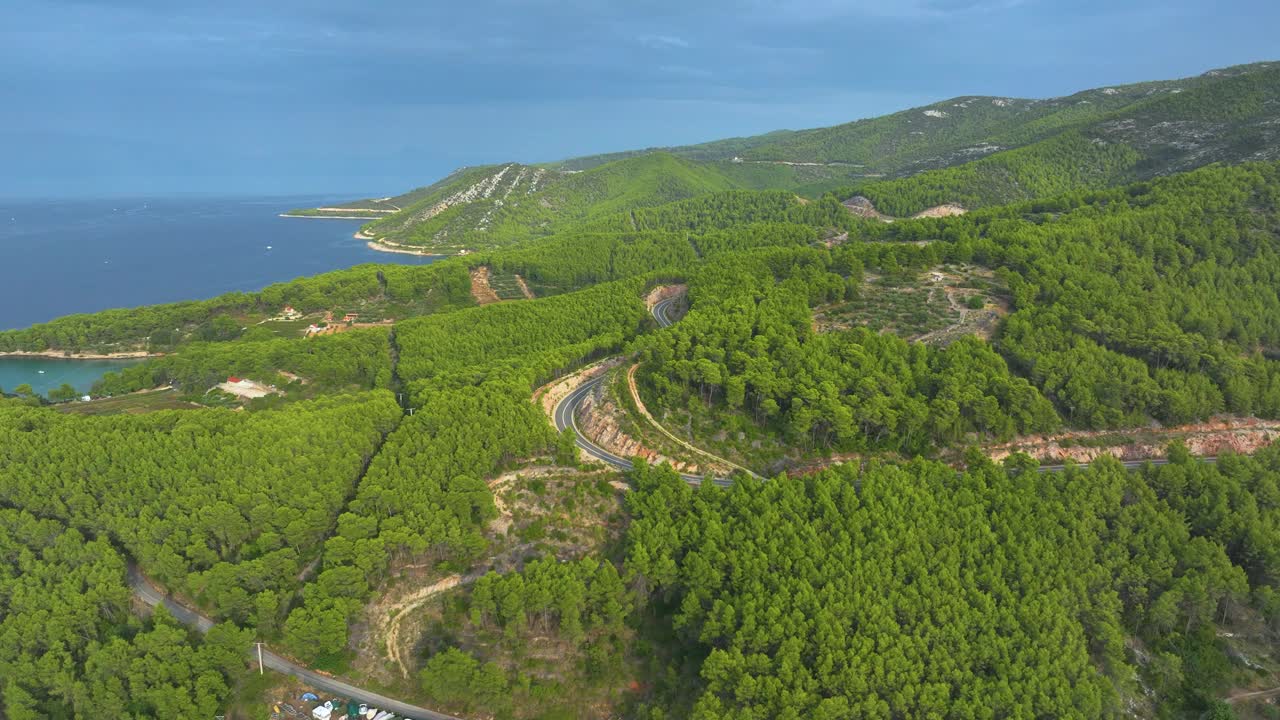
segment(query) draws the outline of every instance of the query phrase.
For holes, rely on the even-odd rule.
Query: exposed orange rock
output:
[[[1142,460],[1164,457],[1168,444],[1176,440],[1184,443],[1192,455],[1210,457],[1226,453],[1251,454],[1273,443],[1280,435],[1280,422],[1248,417],[1217,417],[1207,422],[1171,427],[1143,428],[1131,431],[1075,431],[1046,436],[1027,436],[1011,442],[987,447],[987,455],[996,461],[1018,452],[1023,452],[1045,463],[1060,463],[1065,461],[1088,462],[1108,455],[1123,460]],[[1079,443],[1095,439],[1121,435],[1133,437],[1134,442],[1082,447]]]
[[[599,376],[622,363],[624,358],[619,356],[592,364],[544,385],[534,392],[533,401],[538,404],[553,422],[555,407],[570,394],[585,383]]]
[[[594,443],[614,454],[624,458],[641,457],[651,464],[670,463],[677,472],[702,475],[708,468],[661,454],[628,435],[619,426],[624,411],[609,397],[607,384],[602,383],[583,401],[578,419],[579,430]]]
[[[670,285],[660,285],[655,287],[649,291],[645,298],[646,309],[650,311],[660,302],[674,297],[686,295],[688,289],[686,284],[674,284]]]

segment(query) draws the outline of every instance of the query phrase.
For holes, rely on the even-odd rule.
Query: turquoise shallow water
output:
[[[43,395],[67,382],[82,393],[87,393],[93,383],[105,373],[118,370],[139,361],[133,360],[76,360],[36,357],[0,357],[0,387],[7,393],[12,393],[17,386],[24,383],[30,384],[36,392]]]

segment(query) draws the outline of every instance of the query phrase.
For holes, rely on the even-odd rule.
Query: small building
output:
[[[355,322],[358,318],[358,313],[351,312],[346,314],[343,319],[343,322],[347,323],[351,323]]]
[[[325,703],[314,708],[311,713],[313,720],[330,720],[333,712],[333,708],[331,702],[325,702]]]
[[[236,376],[230,376],[226,379],[228,383],[239,383],[242,379]]]

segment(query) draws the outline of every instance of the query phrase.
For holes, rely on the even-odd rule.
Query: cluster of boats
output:
[[[366,704],[356,705],[355,701],[351,701],[343,705],[343,701],[334,699],[317,704],[310,712],[312,720],[338,720],[343,717],[352,720],[398,720],[395,714],[389,711],[382,711],[375,707],[370,707]],[[283,707],[284,713],[298,717],[305,715],[305,709],[300,712],[286,703]],[[312,693],[305,693],[301,698],[307,702],[318,702],[319,698]],[[276,718],[281,718],[281,706],[277,705],[272,716]]]

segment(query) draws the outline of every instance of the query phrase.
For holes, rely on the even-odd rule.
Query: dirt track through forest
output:
[[[471,285],[471,294],[479,305],[485,305],[500,302],[500,298],[490,285],[490,269],[487,265],[470,269]]]

